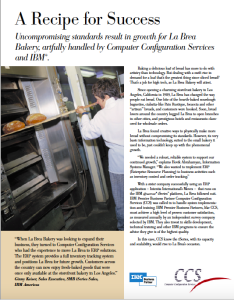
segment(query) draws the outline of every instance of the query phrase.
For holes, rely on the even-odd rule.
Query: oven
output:
[[[85,180],[85,173],[68,116],[67,116],[8,135],[2,136],[1,141],[1,220],[2,230],[59,230],[65,226],[64,217],[66,213],[61,207],[73,206],[73,218],[87,216],[92,209],[90,200],[85,192],[86,185]],[[6,123],[15,120],[25,122],[28,115],[35,113],[41,113],[50,118],[63,112],[64,107],[61,106],[61,93],[57,93],[59,85],[53,67],[40,67],[45,69],[45,77],[18,74],[2,73],[1,98],[1,115],[2,121],[1,130]]]

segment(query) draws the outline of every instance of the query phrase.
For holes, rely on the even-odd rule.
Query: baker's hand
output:
[[[79,106],[78,108],[77,106],[76,113],[81,114],[85,112],[86,112],[84,108],[84,106]]]

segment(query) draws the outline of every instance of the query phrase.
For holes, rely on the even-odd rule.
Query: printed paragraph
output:
[[[214,73],[215,67],[184,67],[154,67],[148,68],[139,66],[137,71],[131,71],[129,75],[129,83],[135,86],[135,91],[130,93],[130,125],[167,125],[171,121],[216,121],[219,114],[216,104],[216,99],[214,91],[212,87],[206,87],[206,85],[211,85],[214,80],[219,80],[220,76]],[[165,85],[165,87],[152,87],[158,85]]]
[[[146,148],[159,147],[167,147],[171,148],[184,147],[194,148],[201,147],[210,147],[212,143],[213,143],[217,140],[219,136],[216,132],[216,130],[210,129],[205,129],[201,130],[195,129],[185,129],[181,130],[177,129],[167,130],[163,129],[138,129],[138,134],[130,134],[129,140],[130,148],[129,152],[145,150]]]
[[[145,234],[143,235],[155,234],[159,237],[163,234],[168,236],[173,235],[188,235],[193,230],[209,230],[214,229],[215,212],[218,208],[215,198],[217,194],[216,188],[211,186],[210,182],[195,182],[189,183],[187,182],[171,183],[138,182],[138,186],[130,188],[130,200],[129,204],[130,212],[130,233]],[[153,238],[154,241],[160,241],[162,240]],[[158,243],[157,245],[162,245],[162,243]]]
[[[115,276],[118,272],[115,267],[116,259],[115,261],[116,249],[115,244],[107,242],[102,237],[82,238],[67,237],[62,238],[40,237],[23,237],[19,236],[15,237],[14,250],[15,267],[14,265],[15,285],[18,286],[38,286],[43,283],[61,281],[61,283],[67,281],[99,281],[102,276]]]
[[[135,160],[131,160],[129,164],[130,172],[130,179],[138,178],[144,179],[148,179],[152,178],[159,179],[165,178],[174,179],[187,179],[191,174],[196,175],[209,174],[209,176],[216,173],[215,166],[220,164],[220,160],[216,160],[214,156],[179,156],[181,155],[165,156],[164,155],[158,156],[154,155],[148,156],[138,155],[139,159]]]

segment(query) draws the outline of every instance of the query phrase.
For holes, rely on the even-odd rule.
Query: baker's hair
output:
[[[103,100],[105,99],[105,95],[108,95],[109,97],[113,97],[116,99],[120,98],[120,92],[117,80],[116,79],[112,79],[102,78],[104,79],[99,79],[92,87],[92,91],[93,95],[98,97],[102,99]]]

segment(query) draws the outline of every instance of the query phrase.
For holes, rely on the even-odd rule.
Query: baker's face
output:
[[[104,100],[97,96],[95,96],[96,99],[98,104],[99,104],[102,109],[105,107],[104,102]]]
[[[96,98],[97,102],[103,110],[104,106],[105,107],[106,102],[110,97],[107,95],[105,95],[105,99],[104,100],[97,96],[93,96]]]

